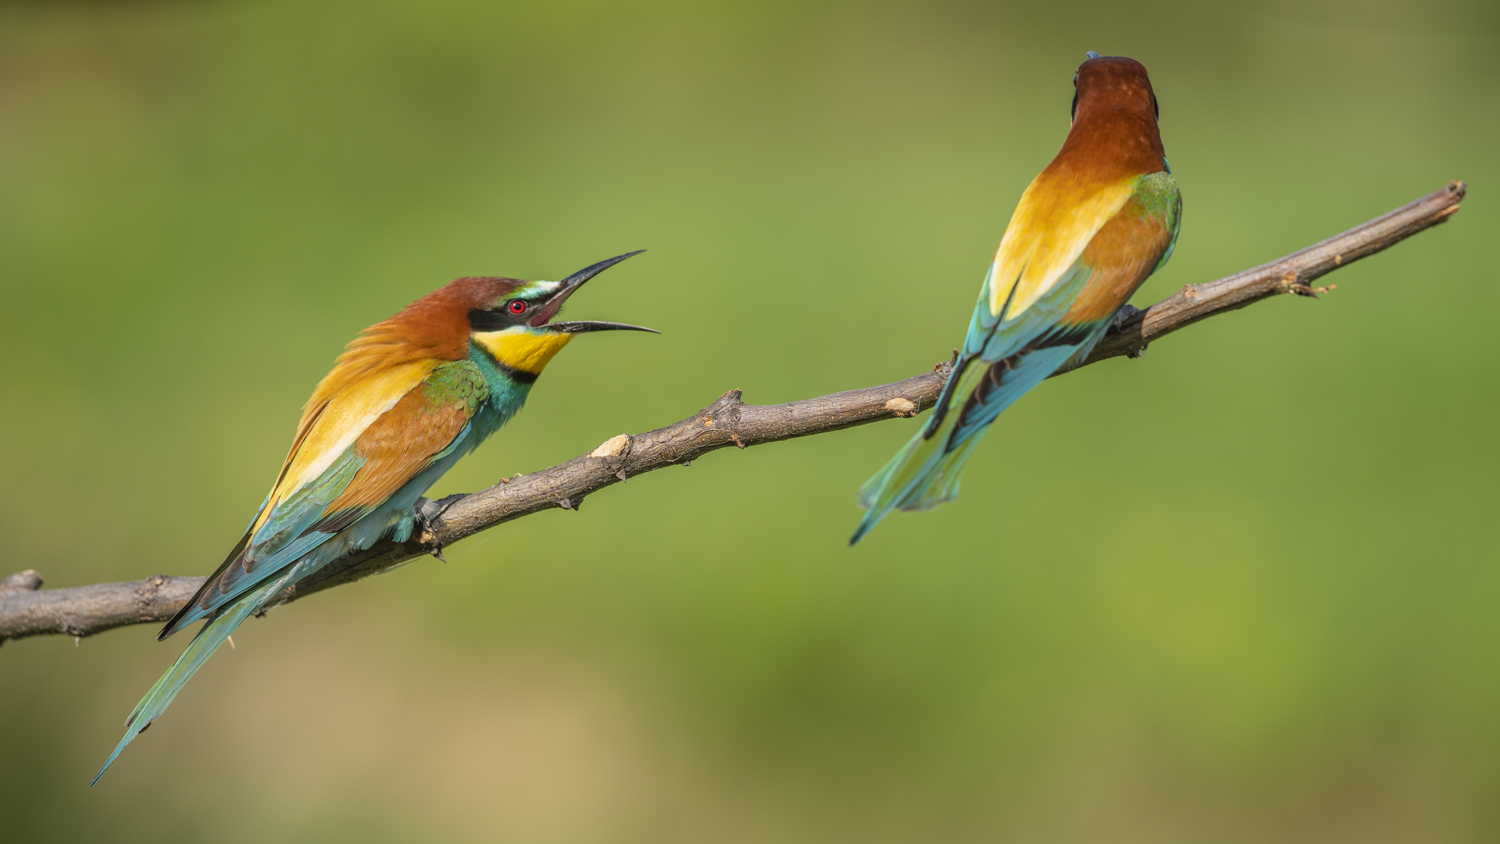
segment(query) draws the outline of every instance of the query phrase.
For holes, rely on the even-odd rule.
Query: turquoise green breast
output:
[[[462,407],[471,418],[477,411],[480,405],[489,399],[492,391],[489,383],[480,369],[470,360],[446,363],[436,367],[423,383],[422,388],[432,408],[445,408]]]

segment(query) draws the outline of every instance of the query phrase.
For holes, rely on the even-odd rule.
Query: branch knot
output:
[[[909,418],[918,415],[918,408],[916,404],[907,398],[901,397],[894,397],[885,402],[884,407],[896,416],[900,418]]]
[[[43,579],[35,569],[27,569],[0,580],[0,591],[16,590],[21,591],[35,591],[40,589],[43,584]]]

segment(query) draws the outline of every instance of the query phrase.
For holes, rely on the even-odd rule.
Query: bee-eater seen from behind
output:
[[[1179,228],[1182,201],[1159,138],[1157,101],[1144,66],[1128,57],[1101,57],[1091,52],[1076,73],[1071,129],[1059,153],[1023,193],[985,278],[960,356],[923,430],[859,490],[859,503],[868,510],[849,542],[855,543],[893,509],[925,510],[956,497],[963,466],[999,413],[1072,359],[1085,358],[1134,291],[1171,256]]]
[[[400,543],[412,536],[423,494],[445,471],[520,411],[535,380],[553,356],[581,332],[652,329],[610,322],[553,322],[564,302],[586,281],[637,251],[599,262],[561,281],[528,281],[491,277],[461,278],[416,301],[391,318],[368,328],[347,347],[305,406],[291,449],[264,504],[226,560],[160,633],[162,640],[197,620],[207,620],[177,661],[154,685],[126,720],[126,733],[94,779],[96,783],[127,744],[156,721],[195,672],[245,620],[281,592],[331,562],[387,536]]]

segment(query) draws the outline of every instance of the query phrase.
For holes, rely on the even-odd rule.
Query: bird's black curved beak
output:
[[[637,250],[601,261],[579,271],[562,280],[558,289],[530,322],[532,327],[570,334],[614,330],[631,330],[661,333],[651,328],[627,324],[597,321],[574,321],[553,323],[549,321],[558,311],[569,296],[586,282],[611,267],[646,250]]]

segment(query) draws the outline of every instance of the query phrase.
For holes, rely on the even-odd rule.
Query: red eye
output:
[[[521,300],[512,300],[508,305],[509,312],[515,315],[520,315],[525,313],[527,309],[527,303]]]

